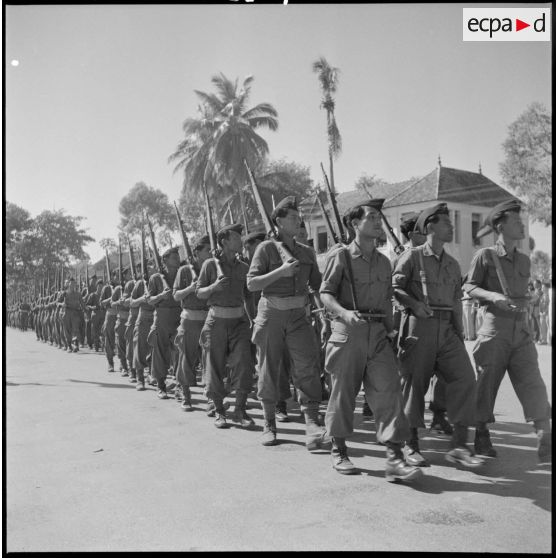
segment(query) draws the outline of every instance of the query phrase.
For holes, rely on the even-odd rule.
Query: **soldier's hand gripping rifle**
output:
[[[216,265],[218,279],[222,279],[225,275],[223,272],[221,264],[221,252],[217,245],[215,229],[209,199],[205,182],[203,182],[202,185],[206,210],[206,227],[210,242],[211,253]]]
[[[177,219],[179,228],[181,234],[183,245],[190,268],[192,276],[192,281],[196,281],[198,276],[195,267],[195,262],[194,255],[185,232],[183,222],[180,216],[178,208],[176,202],[173,202],[174,204]]]
[[[132,280],[136,278],[136,268],[134,259],[132,246],[128,234],[126,234],[126,238],[128,247],[128,252],[130,267]]]
[[[382,210],[378,210],[383,223],[395,253],[398,255],[405,251],[405,248],[395,234],[392,227],[390,225]],[[362,186],[370,199],[374,199],[368,190],[366,186]]]
[[[265,227],[268,237],[274,242],[280,257],[283,263],[292,263],[297,261],[288,248],[284,243],[280,241],[278,232],[270,217],[267,212],[263,203],[259,189],[252,172],[246,160],[244,158],[244,164],[246,168],[249,178],[256,203],[259,212]]]
[[[160,274],[162,279],[164,290],[171,290],[166,280],[164,275],[164,271],[161,259],[157,249],[154,232],[149,218],[145,212],[144,217],[147,223],[152,246],[155,261],[158,273]]]

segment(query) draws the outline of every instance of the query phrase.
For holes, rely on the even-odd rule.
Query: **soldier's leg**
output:
[[[127,366],[129,370],[130,380],[133,384],[136,380],[136,372],[135,367],[133,362],[134,344],[134,331],[135,321],[130,323],[130,325],[126,325],[124,334],[125,338],[126,350],[126,358]]]
[[[83,317],[80,312],[72,311],[70,315],[71,331],[71,343],[73,344],[73,348],[74,352],[79,351],[80,339],[81,334],[80,329],[83,322]]]
[[[170,352],[169,333],[162,320],[156,320],[152,326],[148,336],[148,342],[152,349],[151,370],[151,374],[157,382],[158,392],[159,399],[167,399],[166,388],[166,377],[170,362]]]
[[[115,328],[115,344],[116,350],[120,363],[120,371],[123,376],[128,376],[128,369],[126,359],[126,352],[125,329],[125,321],[118,317],[116,321]]]
[[[114,372],[114,359],[115,337],[115,332],[114,325],[115,327],[116,316],[107,313],[105,318],[104,327],[103,325],[104,333],[104,344],[105,354],[109,365],[108,372]]]

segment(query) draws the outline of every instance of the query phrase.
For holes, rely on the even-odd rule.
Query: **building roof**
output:
[[[461,203],[487,207],[491,207],[501,202],[511,199],[518,199],[509,192],[482,174],[442,166],[438,167],[422,178],[413,182],[397,194],[386,201],[385,207],[392,207],[430,201],[439,201]]]

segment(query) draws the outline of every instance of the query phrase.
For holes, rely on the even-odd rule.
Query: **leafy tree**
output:
[[[202,104],[198,108],[199,118],[189,118],[182,124],[185,136],[169,159],[169,163],[175,163],[174,171],[182,170],[184,174],[184,190],[200,190],[204,182],[212,194],[216,206],[223,205],[222,198],[229,198],[233,193],[237,194],[246,227],[247,223],[243,187],[248,181],[247,173],[243,163],[245,159],[252,169],[258,168],[268,152],[267,142],[255,131],[260,128],[267,128],[273,131],[278,129],[277,110],[271,105],[265,102],[248,109],[248,102],[254,77],[248,75],[239,90],[237,79],[234,83],[221,73],[212,77],[211,81],[217,90],[217,94],[194,90]]]
[[[333,165],[333,159],[338,157],[342,148],[342,143],[340,133],[336,123],[334,111],[335,107],[335,102],[332,95],[336,94],[340,69],[331,66],[324,57],[321,57],[312,64],[313,72],[318,74],[322,95],[321,108],[326,109],[327,125],[328,151],[330,168],[329,180],[333,192],[335,192]]]
[[[549,282],[552,277],[552,267],[550,258],[548,254],[542,251],[538,250],[531,253],[531,279],[538,279],[544,282]]]
[[[375,190],[379,187],[384,187],[387,183],[382,179],[378,178],[374,175],[362,174],[357,180],[355,184],[355,189],[371,195],[375,198]]]
[[[7,243],[16,240],[16,237],[31,227],[31,220],[30,213],[23,208],[11,202],[7,202],[5,209],[5,239]]]
[[[165,235],[176,228],[174,209],[166,194],[160,190],[149,186],[142,182],[137,182],[121,200],[119,205],[119,209],[121,217],[120,225],[120,229],[124,232],[131,234],[139,234],[143,225],[143,212],[146,212],[150,220],[154,227],[160,229],[161,235]]]
[[[508,127],[508,136],[503,145],[506,156],[505,161],[500,164],[501,173],[506,185],[525,201],[531,218],[549,225],[552,223],[552,120],[548,109],[540,103],[534,102]]]

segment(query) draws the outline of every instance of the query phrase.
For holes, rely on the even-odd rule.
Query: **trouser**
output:
[[[257,346],[258,362],[258,397],[265,409],[275,405],[286,394],[284,381],[280,383],[281,374],[285,374],[286,348],[292,360],[291,377],[298,394],[299,403],[304,412],[309,402],[317,403],[321,402],[321,389],[319,359],[319,350],[313,329],[307,317],[305,307],[288,310],[280,310],[271,307],[266,298],[262,297],[258,305],[258,313],[255,321],[252,342]]]
[[[281,401],[285,401],[292,397],[291,388],[291,377],[293,366],[293,362],[289,352],[287,344],[285,342],[284,347],[283,358],[281,364],[281,368],[278,380],[278,399]]]
[[[410,435],[409,425],[403,410],[403,401],[394,353],[383,323],[369,322],[349,327],[338,319],[332,322],[332,332],[327,345],[325,361],[326,372],[331,375],[331,392],[325,419],[326,430],[330,436],[342,438],[350,436],[353,432],[353,420],[356,398],[362,385],[364,389],[365,398],[373,412],[377,431],[377,439],[384,443],[389,442],[400,443],[405,441]]]
[[[92,313],[91,320],[91,329],[92,345],[97,349],[100,347],[101,337],[103,329],[103,317],[101,313],[95,313]]]
[[[201,333],[205,322],[202,320],[192,320],[183,318],[177,331],[176,337],[174,342],[179,354],[176,375],[177,382],[183,386],[196,386],[196,368],[201,359],[202,353],[200,342]]]
[[[147,338],[149,344],[152,348],[151,375],[157,380],[159,387],[163,387],[164,382],[169,368],[173,360],[175,349],[173,341],[179,323],[180,307],[164,308],[158,307],[154,313],[154,320]]]
[[[418,341],[405,354],[400,365],[405,413],[411,428],[424,427],[424,399],[434,370],[446,385],[446,405],[450,423],[465,426],[474,425],[475,374],[464,344],[456,333],[449,319],[434,317],[426,319],[419,319],[409,316],[409,334],[418,337]]]
[[[253,362],[251,356],[249,320],[244,316],[237,318],[225,318],[215,317],[211,309],[200,334],[200,342],[203,348],[203,357],[205,361],[205,369],[206,391],[208,397],[217,403],[222,401],[227,395],[223,382],[226,375],[226,366],[231,370],[231,386],[234,391],[247,393],[251,391],[253,372]]]
[[[91,348],[93,347],[92,326],[91,322],[91,318],[89,317],[90,318],[86,318],[84,323],[85,325],[85,343]]]
[[[546,387],[542,379],[539,368],[537,350],[532,338],[526,328],[524,323],[516,322],[506,337],[498,335],[493,336],[479,335],[473,351],[477,374],[476,416],[477,422],[488,423],[495,423],[494,407],[499,387],[507,369],[514,390],[523,408],[526,422],[542,420],[547,420],[550,416],[550,407]]]
[[[429,406],[430,410],[435,413],[441,413],[446,411],[446,386],[443,379],[439,377],[435,370],[435,374],[431,378],[430,386],[431,398]]]
[[[135,373],[135,368],[133,360],[134,350],[134,330],[137,317],[136,315],[130,315],[127,322],[126,322],[124,335],[126,344],[126,356],[127,366],[134,377]]]
[[[467,299],[463,301],[463,321],[464,335],[466,340],[474,340],[476,336],[475,320],[474,311],[474,303],[472,299]]]
[[[103,325],[105,352],[107,360],[110,366],[114,366],[115,344],[115,326],[117,315],[107,312],[105,316],[105,320]]]
[[[549,334],[549,325],[548,314],[544,313],[540,313],[540,338],[539,340],[543,343],[550,343],[549,338],[548,340]]]
[[[56,323],[55,327],[56,335],[56,340],[58,344],[64,346],[66,349],[70,347],[71,343],[71,336],[68,340],[64,323],[65,317],[65,311],[64,314],[60,315],[56,318]]]
[[[77,347],[79,343],[80,330],[79,332],[80,324],[80,311],[67,308],[64,315],[64,332],[67,344],[70,348],[75,343]]]
[[[115,346],[120,365],[122,369],[128,369],[126,358],[126,335],[125,337],[126,322],[129,316],[122,317],[118,315],[115,324]]]
[[[151,362],[151,348],[147,341],[149,332],[153,323],[153,313],[142,313],[140,309],[140,314],[135,322],[133,333],[133,368],[135,369],[137,380],[144,383],[144,369],[150,366]]]
[[[29,316],[28,312],[24,311],[25,312],[21,312],[21,326],[23,331],[27,331]]]

